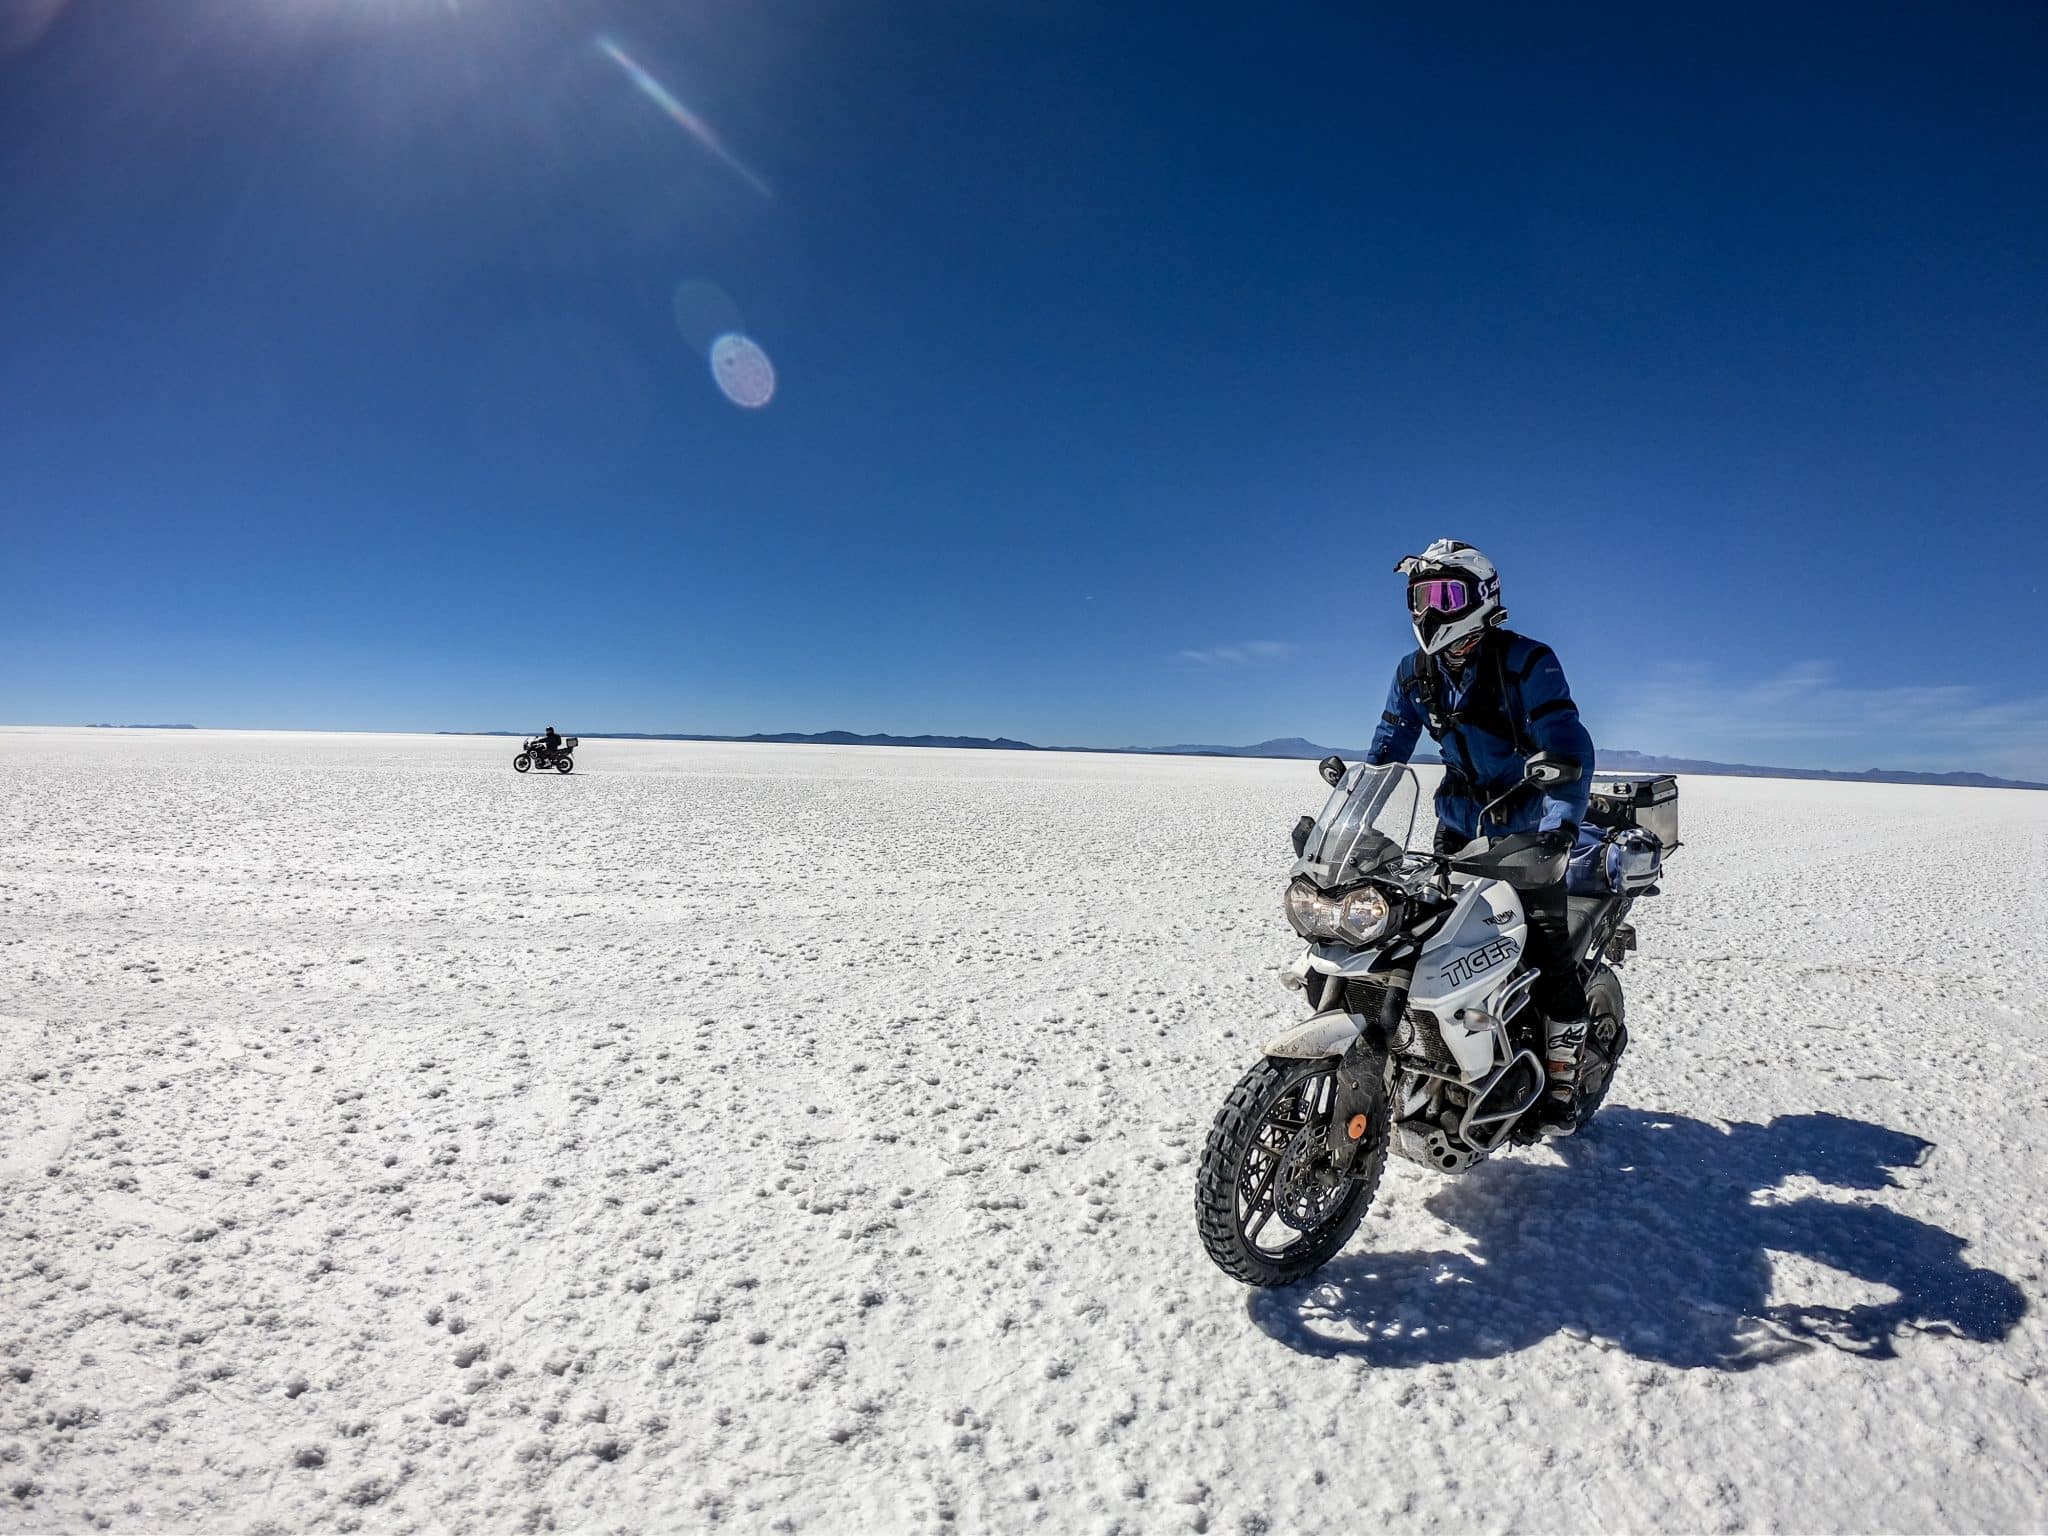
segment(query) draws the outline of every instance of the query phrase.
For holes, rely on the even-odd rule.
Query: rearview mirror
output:
[[[1581,776],[1583,771],[1581,764],[1546,753],[1538,753],[1528,759],[1525,768],[1525,782],[1545,787],[1575,783]]]
[[[1323,759],[1319,765],[1319,773],[1326,783],[1335,786],[1346,772],[1346,765],[1339,756],[1333,755]]]

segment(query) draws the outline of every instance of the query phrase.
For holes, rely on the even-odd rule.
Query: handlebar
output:
[[[1467,851],[1443,858],[1447,869],[1499,880],[1515,888],[1549,885],[1563,877],[1569,857],[1569,849],[1546,854],[1540,848],[1541,833],[1525,832],[1491,840],[1477,853]]]

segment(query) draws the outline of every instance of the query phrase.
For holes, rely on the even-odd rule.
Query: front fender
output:
[[[1361,1017],[1338,1009],[1318,1014],[1265,1044],[1262,1049],[1266,1056],[1296,1059],[1312,1059],[1343,1056],[1353,1042],[1366,1028],[1369,1021]]]

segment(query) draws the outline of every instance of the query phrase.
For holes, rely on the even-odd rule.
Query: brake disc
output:
[[[1307,1232],[1321,1225],[1336,1207],[1346,1185],[1329,1156],[1318,1128],[1311,1123],[1297,1131],[1285,1150],[1275,1174],[1275,1213],[1298,1231]]]

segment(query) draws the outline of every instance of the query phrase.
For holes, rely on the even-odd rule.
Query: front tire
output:
[[[1369,1207],[1385,1164],[1390,1126],[1383,1092],[1373,1093],[1363,1147],[1357,1153],[1356,1174],[1340,1177],[1327,1152],[1327,1133],[1336,1093],[1337,1058],[1310,1060],[1266,1058],[1246,1072],[1219,1110],[1205,1146],[1197,1182],[1197,1227],[1208,1255],[1227,1275],[1251,1286],[1289,1285],[1323,1265],[1347,1243]]]
[[[564,775],[569,774],[573,768],[573,760],[569,754],[563,753],[556,758],[554,765],[557,772]]]
[[[532,760],[530,754],[523,752],[513,758],[513,765],[516,772],[523,774],[529,771],[532,765]]]

